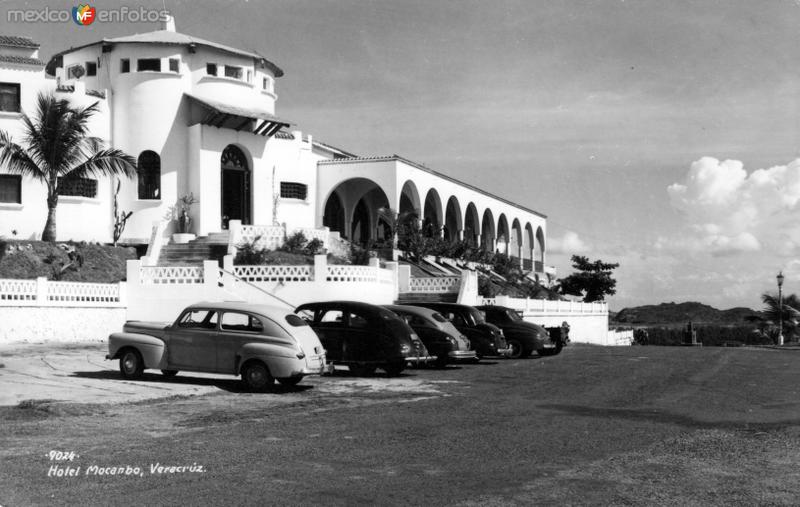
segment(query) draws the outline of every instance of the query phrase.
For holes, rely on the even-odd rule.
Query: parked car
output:
[[[136,321],[128,321],[123,328],[123,332],[111,334],[108,341],[109,351],[106,359],[120,359],[120,370],[124,378],[133,379],[141,377],[145,368],[160,369],[167,378],[173,377],[180,371],[191,371],[240,375],[247,386],[256,391],[272,386],[275,378],[283,385],[296,385],[305,375],[318,375],[331,370],[326,364],[326,354],[318,337],[302,318],[288,310],[269,306],[244,303],[198,303],[183,310],[173,324]]]
[[[415,302],[411,305],[433,309],[442,315],[470,340],[478,358],[489,356],[507,355],[509,350],[501,329],[494,325],[487,323],[481,312],[471,306],[452,303],[430,302]]]
[[[550,334],[541,326],[525,321],[514,309],[502,306],[486,305],[475,307],[484,313],[487,321],[499,327],[503,330],[507,342],[512,351],[508,356],[514,358],[527,357],[535,351],[541,355],[553,355],[559,353],[563,344],[560,340],[552,340]]]
[[[428,353],[427,349],[416,333],[400,318],[392,312],[382,307],[366,303],[349,301],[331,301],[302,304],[295,311],[306,320],[318,335],[327,352],[327,360],[334,365],[345,365],[356,375],[370,375],[378,368],[384,369],[389,376],[400,375],[408,362],[423,363],[434,360]]]
[[[440,314],[434,310],[427,308],[403,305],[385,305],[384,307],[390,310],[399,316],[415,331],[431,354],[437,357],[435,363],[439,366],[444,366],[449,363],[465,360],[476,360],[476,351],[470,349],[471,345],[468,338],[459,331],[446,319]]]

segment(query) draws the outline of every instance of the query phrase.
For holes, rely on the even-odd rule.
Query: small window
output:
[[[235,312],[225,312],[222,317],[220,328],[224,330],[233,331],[258,332],[262,332],[264,329],[263,325],[260,320],[252,316],[246,314]]]
[[[342,310],[328,310],[320,317],[320,322],[327,323],[344,323],[344,316]]]
[[[0,111],[7,112],[20,112],[20,83],[0,83]]]
[[[158,154],[150,150],[146,150],[141,153],[138,159],[137,164],[138,192],[138,199],[143,200],[155,200],[160,199],[160,189],[161,177],[160,158]]]
[[[249,70],[249,68],[246,72],[246,82],[248,83],[252,83],[253,79],[253,75],[252,70]]]
[[[270,92],[274,91],[273,90],[273,80],[269,77],[264,77],[262,82],[262,86],[263,90]]]
[[[21,176],[17,175],[0,175],[0,203],[6,203],[21,204]]]
[[[307,197],[307,185],[301,183],[291,182],[281,182],[280,187],[280,194],[281,198],[287,198],[305,200]]]
[[[86,62],[86,75],[89,76],[96,76],[97,74],[97,63],[95,62]]]
[[[146,59],[137,59],[137,72],[148,71],[152,71],[161,72],[161,60],[157,58],[150,58]]]
[[[349,326],[353,328],[364,328],[368,327],[368,320],[364,316],[353,313],[349,313]]]
[[[130,71],[130,59],[125,58],[120,60],[120,72],[123,73],[129,73]]]
[[[217,64],[213,63],[207,63],[206,69],[207,75],[215,76],[219,75],[218,74]]]
[[[77,64],[68,67],[67,72],[68,79],[79,79],[84,76],[86,72],[83,65]]]
[[[241,80],[242,78],[243,71],[241,67],[231,66],[226,65],[224,69],[225,73],[225,77],[227,77]]]
[[[179,72],[179,59],[175,58],[170,58],[169,61],[169,68],[170,72],[180,73]]]
[[[207,329],[211,330],[216,329],[217,321],[217,315],[215,311],[209,310],[191,310],[184,313],[184,314],[179,321],[178,326],[182,328],[188,328]]]
[[[58,187],[57,192],[59,196],[73,196],[91,198],[96,198],[97,194],[97,179],[81,178],[58,177],[57,183]]]

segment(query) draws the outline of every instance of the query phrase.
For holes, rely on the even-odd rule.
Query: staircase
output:
[[[163,246],[161,250],[158,262],[158,266],[191,266],[202,265],[203,260],[216,260],[220,262],[227,253],[229,236],[228,230],[223,232],[212,233],[207,236],[198,238],[185,244],[179,244],[171,243]]]

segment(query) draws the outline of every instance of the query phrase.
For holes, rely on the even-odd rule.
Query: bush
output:
[[[303,249],[303,253],[307,255],[316,255],[322,253],[324,244],[324,242],[318,238],[314,238],[305,245]]]
[[[280,250],[292,253],[302,253],[308,241],[303,232],[299,231],[286,238]]]
[[[264,264],[267,254],[270,250],[257,246],[262,236],[258,235],[252,241],[245,241],[237,245],[237,252],[234,260],[234,264],[243,265],[259,265]]]
[[[369,265],[370,255],[369,251],[355,244],[351,244],[350,253],[350,262],[354,265]]]

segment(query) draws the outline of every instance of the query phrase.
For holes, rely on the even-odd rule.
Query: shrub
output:
[[[303,253],[307,255],[316,255],[322,253],[324,244],[323,241],[317,238],[314,238],[307,243],[303,249]]]
[[[350,253],[350,260],[353,265],[369,265],[370,255],[369,251],[355,244],[351,244]]]
[[[244,241],[237,245],[237,252],[234,260],[234,264],[243,265],[259,265],[264,264],[266,257],[269,250],[258,246],[261,236],[260,235],[249,241]]]
[[[308,241],[303,232],[299,231],[286,238],[280,250],[292,253],[302,253]]]
[[[767,334],[761,333],[749,326],[700,325],[695,327],[697,334],[697,341],[706,346],[749,345],[757,345],[772,344],[774,340]],[[645,329],[635,329],[634,334],[635,342],[645,345],[657,345],[672,346],[681,345],[684,341],[685,326],[679,327],[652,327]]]

